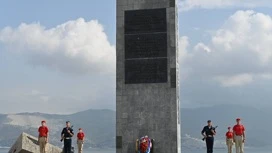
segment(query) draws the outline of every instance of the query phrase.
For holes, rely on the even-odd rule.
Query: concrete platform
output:
[[[16,142],[15,142],[11,148],[8,153],[38,153],[40,152],[38,142],[38,138],[37,138],[26,133],[22,133],[18,138]],[[50,144],[48,144],[48,152],[46,153],[61,153],[62,151],[63,150],[58,147],[54,146]]]

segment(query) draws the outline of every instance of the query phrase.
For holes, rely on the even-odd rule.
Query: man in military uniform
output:
[[[60,139],[64,140],[64,144],[63,153],[71,153],[72,145],[72,140],[73,134],[74,136],[73,130],[70,126],[70,121],[67,121],[66,123],[66,127],[64,128],[63,129],[61,133],[61,137],[63,137]]]
[[[215,134],[216,136],[216,132],[214,127],[212,127],[212,123],[211,120],[209,120],[207,121],[208,125],[206,126],[205,126],[201,132],[201,133],[204,137],[206,141],[207,153],[213,153],[214,137]]]

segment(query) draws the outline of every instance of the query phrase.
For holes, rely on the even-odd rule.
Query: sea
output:
[[[270,153],[272,152],[272,148],[246,148],[245,151],[245,153]],[[83,153],[116,153],[115,149],[85,149],[84,148]],[[206,153],[206,150],[204,149],[182,149],[181,153]],[[227,153],[227,150],[225,149],[216,149],[215,148],[214,153]],[[9,149],[5,148],[1,148],[3,149],[0,149],[0,153],[8,153]],[[232,151],[235,153],[235,150]],[[77,153],[76,151],[75,153]]]

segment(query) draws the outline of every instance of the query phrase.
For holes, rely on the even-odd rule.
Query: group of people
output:
[[[244,153],[245,134],[245,128],[243,124],[242,126],[241,120],[242,119],[238,118],[236,120],[236,125],[233,126],[233,128],[229,127],[228,126],[228,130],[225,135],[226,139],[226,144],[228,149],[228,153],[232,153],[233,147],[233,146],[235,143],[236,153]],[[207,121],[208,125],[206,126],[205,126],[201,132],[204,138],[203,140],[206,140],[207,153],[213,153],[214,137],[216,134],[216,128],[212,126],[212,121],[210,120]]]
[[[241,119],[237,117],[236,121],[236,125],[233,126],[233,128],[229,127],[227,132],[225,136],[226,136],[226,144],[228,149],[228,153],[232,153],[234,143],[236,149],[236,153],[244,153],[245,133],[245,128],[241,123]],[[216,134],[216,127],[212,127],[212,121],[208,119],[207,123],[208,125],[204,127],[201,133],[204,138],[202,139],[206,141],[207,153],[213,153],[214,137]],[[64,144],[63,153],[71,153],[72,145],[72,138],[74,135],[73,129],[71,128],[70,121],[66,121],[66,127],[64,127],[61,133],[61,141],[64,141]],[[39,135],[38,137],[38,141],[40,148],[40,153],[46,153],[47,151],[47,145],[49,141],[49,129],[46,125],[46,121],[42,120],[44,121],[41,121],[41,125],[38,130]],[[78,153],[82,153],[83,149],[84,140],[85,136],[83,131],[80,127],[79,130],[77,134],[77,139]]]
[[[61,133],[61,141],[65,142],[64,143],[63,153],[71,153],[72,147],[72,138],[74,135],[73,129],[71,128],[70,121],[66,121],[66,127],[64,127]],[[49,129],[46,125],[46,121],[41,121],[41,125],[38,130],[39,135],[38,137],[38,141],[40,148],[40,153],[46,153],[47,151],[47,145],[49,141]],[[82,128],[79,128],[79,130],[77,134],[77,139],[78,153],[82,153],[83,149],[84,140],[85,136],[83,131]]]

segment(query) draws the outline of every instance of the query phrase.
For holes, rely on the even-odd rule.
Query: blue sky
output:
[[[0,16],[2,20],[0,23],[0,27],[2,28],[7,26],[16,27],[23,22],[26,23],[39,22],[48,28],[54,27],[69,20],[73,20],[81,17],[88,21],[91,20],[98,19],[101,24],[103,24],[111,42],[115,42],[115,0],[98,0],[90,1],[86,0],[74,1],[69,1],[69,3],[64,0],[59,0],[57,1],[51,0],[40,2],[34,0],[22,1],[11,1],[5,0],[1,2],[1,12]]]
[[[26,2],[3,0],[0,5],[0,99],[0,103],[5,106],[0,108],[0,113],[35,112],[58,113],[71,113],[91,108],[98,109],[104,108],[115,109],[115,23],[115,0],[101,0],[57,1],[49,0],[45,2],[39,2],[32,0]],[[249,105],[263,107],[270,107],[271,96],[272,64],[271,60],[272,54],[270,42],[272,38],[272,15],[271,6],[268,0],[247,0],[243,1],[235,0],[227,0],[223,2],[212,0],[184,0],[179,2],[180,57],[181,67],[182,107],[196,107],[227,103]]]

